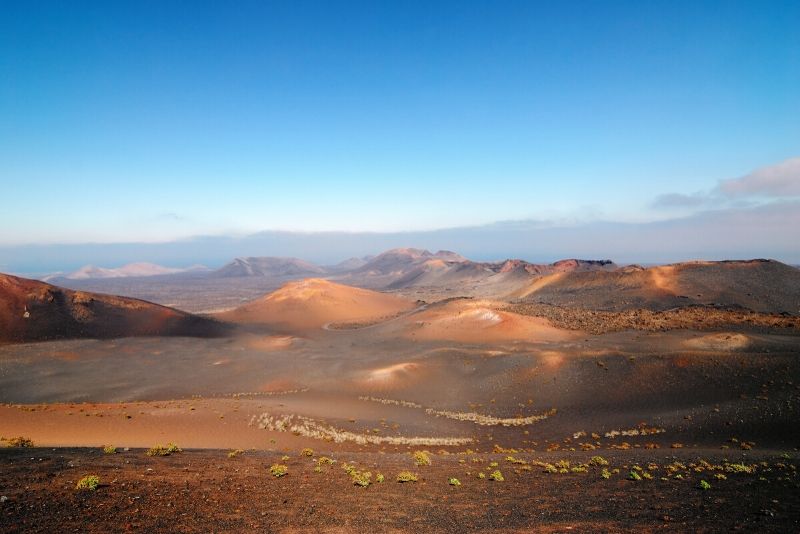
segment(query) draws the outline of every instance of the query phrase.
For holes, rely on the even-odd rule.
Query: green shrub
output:
[[[303,448],[301,451],[300,455],[302,456],[309,457],[313,457],[314,453],[313,449],[309,448]]]
[[[431,465],[431,459],[429,454],[425,451],[416,451],[411,454],[417,466],[424,466]]]
[[[408,471],[402,471],[397,474],[396,478],[397,482],[403,483],[408,482],[418,482],[418,474]]]
[[[270,468],[270,472],[274,477],[279,478],[288,474],[288,466],[281,464],[273,464]]]
[[[182,449],[175,444],[170,442],[166,447],[159,444],[152,447],[146,452],[146,456],[169,456],[169,455],[182,452]]]
[[[117,453],[117,449],[115,446],[111,445],[107,445],[103,447],[103,452],[106,454],[113,454]]]
[[[167,448],[161,445],[155,445],[145,452],[147,456],[167,456],[170,454],[167,450]]]
[[[462,484],[461,483],[458,478],[456,478],[452,477],[454,478],[449,478],[448,483],[452,486],[459,486]]]
[[[589,465],[596,466],[608,466],[609,462],[601,456],[594,456],[589,460]]]
[[[489,479],[495,481],[501,482],[505,480],[502,474],[499,470],[496,470],[491,473],[488,476]]]
[[[372,473],[367,471],[364,472],[358,471],[351,472],[351,477],[354,485],[362,487],[368,487],[371,483]]]
[[[704,480],[700,480],[699,484],[699,488],[705,491],[711,489],[711,485],[706,481]]]
[[[356,473],[356,468],[354,464],[349,464],[346,462],[342,464],[342,468],[348,475],[352,475],[355,471]]]
[[[234,458],[244,453],[244,450],[240,449],[236,449],[228,452],[228,455],[227,453],[228,458]]]
[[[96,490],[100,483],[99,477],[95,475],[87,475],[82,478],[78,481],[76,485],[76,489],[81,490],[88,490],[92,491]]]
[[[637,471],[633,470],[632,469],[629,473],[628,478],[630,480],[636,481],[640,481],[643,479],[642,478]]]
[[[34,442],[30,439],[25,437],[19,436],[20,437],[8,438],[0,438],[0,441],[5,442],[8,447],[27,448],[34,447]]]

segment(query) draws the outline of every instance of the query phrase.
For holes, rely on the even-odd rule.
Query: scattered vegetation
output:
[[[366,435],[339,429],[310,418],[299,415],[287,415],[275,416],[265,413],[257,417],[253,417],[250,424],[266,430],[282,432],[289,432],[295,435],[337,443],[350,442],[360,444],[426,446],[459,446],[473,442],[472,438],[444,437],[413,437]]]
[[[376,482],[379,483],[383,483],[385,479],[384,475],[380,473],[377,473],[376,476]]]
[[[519,314],[546,318],[556,327],[574,330],[580,330],[593,334],[601,334],[625,330],[656,331],[697,328],[699,324],[705,329],[724,325],[728,327],[738,324],[767,326],[773,328],[797,328],[799,321],[797,317],[758,313],[747,310],[719,310],[702,306],[692,307],[682,307],[665,311],[654,311],[643,309],[620,311],[593,311],[547,304],[525,302],[521,303],[506,305],[505,309]]]
[[[489,480],[497,481],[498,482],[502,482],[505,480],[502,474],[499,470],[494,471],[488,475]]]
[[[368,471],[362,471],[354,470],[350,472],[350,474],[354,485],[361,487],[368,487],[371,483],[372,473]]]
[[[418,474],[408,471],[402,471],[397,474],[396,478],[397,482],[401,483],[410,482],[418,482]]]
[[[635,481],[640,481],[642,480],[642,476],[636,471],[635,470],[631,470],[627,478],[630,480]]]
[[[709,490],[711,488],[711,484],[709,483],[705,480],[700,480],[699,484],[699,488],[705,491],[705,490]]]
[[[458,478],[456,478],[452,477],[448,479],[448,484],[452,486],[459,486],[462,484],[461,483]]]
[[[605,433],[604,436],[612,439],[621,436],[627,437],[652,435],[657,434],[664,433],[666,429],[655,427],[649,427],[645,424],[640,424],[637,428],[624,430],[612,430]]]
[[[485,426],[505,426],[505,427],[530,425],[546,419],[556,414],[557,410],[555,408],[541,414],[533,415],[525,417],[502,418],[470,412],[459,412],[436,410],[428,408],[424,411],[430,415],[438,417],[444,417],[455,420],[472,422],[478,425]]]
[[[169,456],[173,454],[182,452],[182,450],[179,446],[174,443],[169,442],[166,447],[159,444],[152,447],[146,452],[146,456]]]
[[[538,414],[525,417],[521,416],[509,418],[503,418],[471,412],[460,412],[454,411],[438,410],[431,408],[424,408],[425,413],[437,417],[443,417],[455,420],[471,422],[483,426],[522,426],[536,423],[556,414],[556,409],[552,409],[542,414]],[[360,396],[359,400],[375,402],[387,405],[394,405],[418,409],[423,409],[423,406],[417,403],[401,400],[371,397],[372,396]]]
[[[336,461],[326,456],[322,456],[317,459],[317,464],[318,466],[327,465],[331,465]]]
[[[354,464],[349,464],[346,462],[342,464],[342,468],[348,475],[352,475],[352,473],[356,471],[356,468]]]
[[[426,466],[431,465],[431,459],[429,454],[425,451],[416,451],[411,454],[417,466]]]
[[[394,405],[419,409],[424,407],[419,404],[412,402],[401,400],[390,399],[382,398],[378,398],[370,396],[358,396],[359,400],[366,401],[377,402],[386,405]]]
[[[313,457],[314,453],[313,449],[309,448],[303,448],[301,451],[300,455],[306,457]]]
[[[0,438],[0,442],[5,442],[7,447],[25,448],[29,448],[34,447],[33,441],[29,438],[18,436],[20,437],[6,438]]]
[[[76,485],[76,489],[81,490],[86,490],[93,491],[97,489],[100,483],[100,478],[96,475],[87,475],[82,478],[78,481]]]
[[[228,455],[227,453],[228,458],[234,458],[244,453],[244,450],[240,449],[236,449],[228,452]]]
[[[270,472],[274,477],[279,478],[284,476],[288,474],[288,466],[281,464],[273,464],[270,468]]]
[[[113,454],[117,453],[117,449],[115,446],[111,445],[105,445],[103,448],[103,452],[106,454]]]
[[[322,456],[317,459],[315,469],[314,467],[314,472],[321,473],[323,466],[328,465],[332,465],[336,461],[326,456]]]

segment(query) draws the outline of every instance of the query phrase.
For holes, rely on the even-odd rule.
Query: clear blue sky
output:
[[[387,231],[432,229],[513,220],[645,222],[687,214],[688,205],[653,207],[654,199],[667,193],[712,195],[718,183],[800,156],[800,2],[467,2],[89,2],[3,2],[0,20],[0,186],[4,199],[0,213],[0,244],[106,241],[156,241],[201,234],[248,233],[266,229]],[[725,207],[704,199],[703,209]]]

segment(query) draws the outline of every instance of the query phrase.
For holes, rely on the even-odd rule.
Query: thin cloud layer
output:
[[[709,191],[701,191],[690,194],[676,193],[663,194],[656,197],[650,206],[657,209],[717,209],[752,206],[759,202],[769,202],[800,197],[800,157],[795,157],[776,164],[762,167],[740,177],[720,181],[716,187]]]
[[[708,195],[700,193],[689,195],[678,193],[670,193],[666,194],[660,195],[652,202],[652,206],[658,208],[691,208],[703,206],[705,204],[709,201]]]
[[[543,225],[541,221],[521,221],[419,232],[376,233],[314,232],[302,233],[268,231],[242,237],[202,237],[165,243],[134,243],[0,247],[0,272],[41,273],[72,270],[88,263],[112,267],[138,261],[147,261],[169,266],[185,266],[200,263],[216,268],[238,256],[293,256],[323,264],[333,264],[349,257],[359,257],[396,247],[412,247],[453,250],[475,260],[497,260],[511,257],[543,262],[573,257],[589,259],[611,259],[621,263],[664,263],[692,259],[741,259],[767,257],[794,264],[800,263],[800,242],[797,238],[797,230],[800,226],[800,200],[787,200],[753,206],[701,211],[687,216],[646,223],[595,222],[571,226]]]
[[[454,250],[475,260],[496,260],[513,257],[542,262],[574,257],[592,259],[611,259],[621,262],[663,263],[691,259],[726,259],[768,257],[791,263],[800,263],[800,240],[796,237],[800,223],[800,157],[760,168],[742,177],[721,181],[713,190],[689,194],[673,193],[658,196],[652,206],[684,214],[653,222],[627,223],[608,221],[588,222],[540,219],[501,221],[486,225],[425,231],[393,232],[303,232],[267,231],[245,236],[198,237],[162,243],[123,243],[59,245],[25,245],[0,247],[0,272],[41,273],[74,270],[88,263],[110,267],[145,261],[176,267],[200,264],[217,267],[239,256],[293,256],[323,264],[333,264],[348,258],[374,254],[396,246]],[[165,217],[180,216],[166,212]]]
[[[789,159],[777,164],[760,168],[742,177],[723,181],[719,184],[715,191],[730,197],[754,196],[774,198],[800,197],[800,157]]]

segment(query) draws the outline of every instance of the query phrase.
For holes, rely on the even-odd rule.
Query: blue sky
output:
[[[264,230],[394,232],[485,225],[496,221],[533,220],[559,227],[606,222],[645,224],[721,210],[762,207],[798,198],[800,137],[800,2],[237,2],[156,2],[33,2],[5,3],[0,21],[0,185],[6,199],[0,211],[0,246],[46,243],[165,241],[198,235],[244,235]],[[789,188],[726,187],[788,163],[780,178]]]

